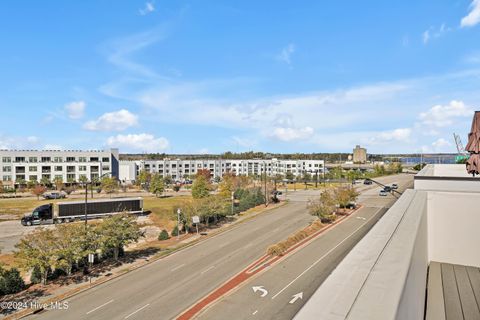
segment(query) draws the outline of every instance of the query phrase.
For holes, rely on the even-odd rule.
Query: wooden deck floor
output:
[[[428,284],[427,299],[426,320],[480,320],[480,272],[479,268],[435,262],[431,262],[429,267]]]

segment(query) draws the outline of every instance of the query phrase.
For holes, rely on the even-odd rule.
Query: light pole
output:
[[[233,217],[234,207],[234,193],[232,190],[231,195],[231,214]]]
[[[177,240],[181,239],[180,238],[180,216],[181,210],[179,207],[177,210],[177,222],[178,220],[177,225]]]
[[[88,202],[87,204],[88,198],[88,186],[89,182],[91,184],[92,194],[92,199],[93,197],[93,180],[92,178],[90,182],[86,181],[85,182],[85,202],[84,211],[85,227],[86,230],[87,226],[87,216],[88,212],[87,208]],[[112,174],[109,172],[107,172],[103,174],[97,179],[100,179],[109,174]]]

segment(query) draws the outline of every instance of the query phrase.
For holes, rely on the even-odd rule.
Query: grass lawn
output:
[[[26,213],[32,212],[33,209],[41,205],[50,203],[54,203],[64,201],[69,201],[69,199],[55,200],[43,200],[41,197],[39,201],[35,198],[13,198],[11,199],[0,199],[0,215],[11,214],[16,215],[19,217],[23,216]]]
[[[169,230],[173,229],[176,224],[176,217],[174,213],[175,208],[180,204],[191,199],[191,196],[175,196],[171,197],[166,197],[162,198],[152,197],[144,197],[144,210],[151,210],[150,218],[154,223],[156,225],[162,228]]]

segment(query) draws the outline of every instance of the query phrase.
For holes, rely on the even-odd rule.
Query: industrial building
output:
[[[356,145],[356,146],[353,150],[353,162],[356,163],[366,163],[367,159],[367,152],[366,148],[361,148],[360,145]]]

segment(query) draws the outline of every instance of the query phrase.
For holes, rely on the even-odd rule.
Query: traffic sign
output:
[[[197,224],[200,223],[200,219],[199,216],[193,216],[192,219],[193,223]]]

